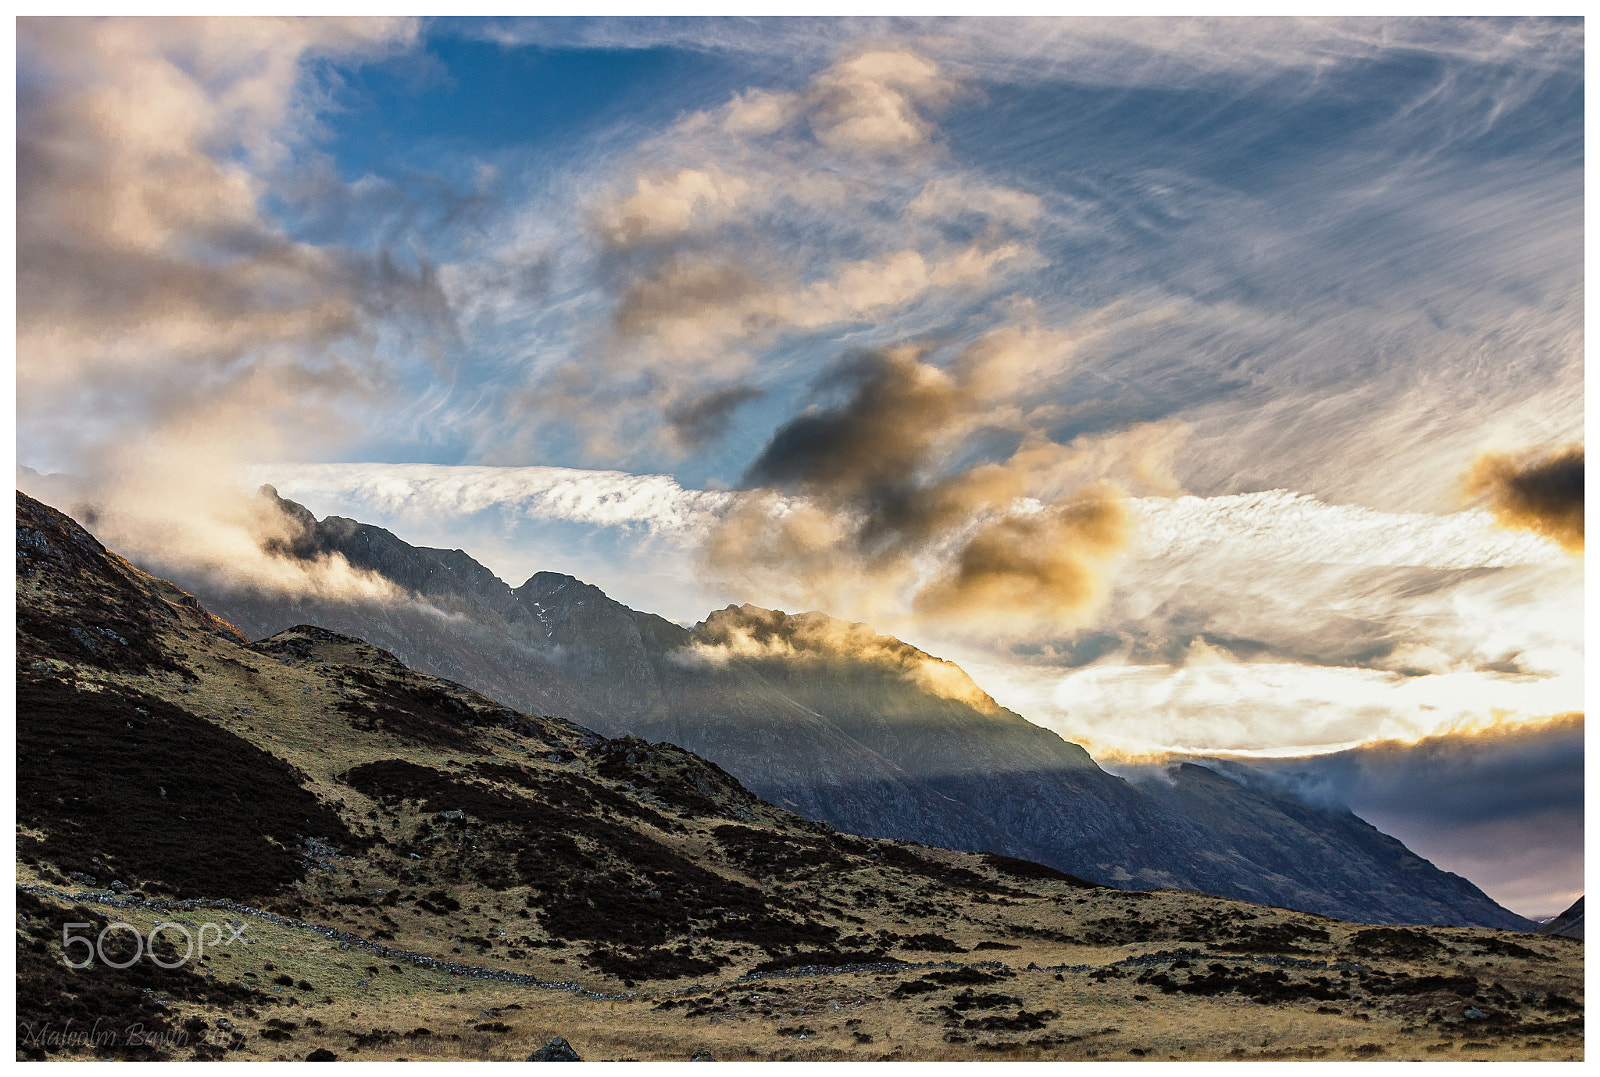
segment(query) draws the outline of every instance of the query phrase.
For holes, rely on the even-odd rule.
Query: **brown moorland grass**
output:
[[[1362,925],[1191,893],[1110,890],[1026,862],[842,835],[756,799],[718,768],[669,745],[604,739],[568,722],[517,714],[455,684],[414,674],[374,646],[309,627],[246,647],[163,583],[135,573],[41,516],[34,522],[49,555],[19,566],[19,753],[17,882],[50,892],[18,896],[18,989],[30,1028],[84,1022],[171,1034],[147,1050],[68,1043],[30,1048],[19,1026],[18,1056],[297,1059],[322,1050],[344,1059],[519,1059],[556,1034],[591,1059],[685,1059],[702,1047],[719,1059],[1581,1059],[1584,944],[1558,937],[1466,928]],[[164,977],[146,967],[67,969],[59,927],[68,922],[136,927],[227,919],[243,926],[245,939]],[[149,903],[188,895],[234,901],[349,935],[348,939],[222,909],[163,910]],[[73,635],[89,601],[116,603],[106,634]],[[456,974],[449,962],[590,992]]]

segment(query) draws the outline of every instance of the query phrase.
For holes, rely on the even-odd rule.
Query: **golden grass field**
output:
[[[245,1035],[231,1059],[295,1059],[321,1047],[347,1059],[521,1059],[556,1034],[568,1039],[586,1060],[685,1060],[702,1047],[719,1060],[1217,1059],[1576,1060],[1583,1058],[1581,1026],[1551,1032],[1527,1027],[1561,1023],[1540,1004],[1554,995],[1582,1001],[1581,942],[1465,929],[1426,929],[1446,950],[1440,961],[1364,960],[1391,973],[1466,975],[1507,989],[1521,1004],[1515,1023],[1493,1028],[1448,1012],[1441,1023],[1428,1018],[1443,1007],[1463,1008],[1457,995],[1435,993],[1334,1001],[1256,1001],[1233,993],[1210,997],[1170,994],[1137,982],[1144,968],[1122,968],[1104,979],[1085,973],[1026,969],[1027,964],[1107,964],[1151,951],[1149,947],[1043,947],[962,955],[903,953],[906,960],[965,962],[996,955],[1014,971],[974,990],[1021,1001],[972,1014],[1058,1013],[1039,1030],[963,1034],[942,1009],[973,988],[948,984],[926,993],[896,998],[896,988],[955,970],[924,968],[731,982],[725,978],[686,992],[680,982],[637,984],[634,998],[594,999],[570,991],[496,983],[382,958],[317,936],[257,920],[246,922],[247,946],[238,943],[207,958],[208,974],[260,989],[262,1003],[203,1015],[211,1025],[225,1019]],[[1234,905],[1194,895],[1157,893],[1137,906],[1143,918],[1182,920],[1196,909]],[[1128,903],[1112,897],[1104,904],[1062,906],[1045,897],[1029,904],[1040,920],[1069,927],[1094,914],[1125,911]],[[1549,961],[1477,954],[1486,938],[1515,942]],[[148,931],[162,914],[85,904]],[[1319,954],[1334,957],[1358,927],[1322,920],[1334,941]],[[598,992],[625,993],[620,982],[580,972],[573,978]],[[1303,915],[1243,906],[1269,923],[1304,919]],[[1198,968],[1216,963],[1254,971],[1268,966],[1226,959],[1191,961]],[[273,988],[273,977],[286,974],[314,989]],[[545,965],[540,974],[568,975],[571,968]],[[283,1040],[261,1038],[278,1020]]]

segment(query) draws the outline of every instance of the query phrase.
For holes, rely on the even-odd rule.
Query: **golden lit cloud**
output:
[[[1031,517],[1008,517],[985,522],[955,557],[950,570],[917,593],[913,608],[918,615],[949,620],[965,617],[995,629],[1015,620],[1025,632],[1041,619],[1062,627],[1078,624],[1102,602],[1108,587],[1106,566],[1129,538],[1131,521],[1112,487],[1082,493],[1077,499]]]
[[[1463,482],[1467,497],[1483,497],[1501,526],[1539,533],[1559,543],[1570,552],[1582,554],[1584,547],[1584,446],[1570,445],[1541,454],[1535,451],[1515,454],[1488,452],[1478,455]]]
[[[319,54],[376,52],[415,35],[410,23],[394,20],[70,19],[20,19],[18,47],[31,69],[31,91],[18,114],[18,375],[23,391],[142,371],[160,377],[177,363],[199,368],[213,378],[251,347],[325,342],[356,330],[359,295],[347,267],[329,252],[287,239],[263,221],[255,206],[263,191],[248,162],[269,164],[282,154],[277,140],[297,116],[294,93],[304,57]]]
[[[936,134],[928,115],[959,92],[958,83],[935,63],[900,48],[848,53],[794,93],[747,89],[719,109],[691,114],[642,150],[627,172],[599,192],[589,215],[599,246],[613,256],[609,331],[526,400],[552,421],[585,427],[585,445],[596,457],[622,458],[645,448],[677,454],[723,434],[736,407],[762,393],[753,355],[789,336],[831,332],[899,315],[931,302],[979,297],[1038,259],[1025,235],[1041,211],[1038,198],[958,171],[921,152]],[[774,230],[793,238],[782,257],[768,256]],[[904,227],[883,227],[898,217]]]
[[[684,234],[697,224],[714,223],[734,211],[750,192],[750,184],[742,178],[727,175],[713,165],[703,169],[682,169],[673,174],[656,176],[643,174],[636,178],[633,193],[619,203],[603,208],[599,227],[606,241],[617,247]]]
[[[998,705],[954,664],[929,655],[897,639],[877,633],[865,624],[850,623],[816,612],[793,615],[746,604],[716,611],[695,627],[693,642],[678,654],[678,660],[691,664],[721,665],[734,658],[776,662],[788,670],[836,662],[863,663],[878,666],[935,695],[964,702],[986,713],[998,712]]]
[[[1006,403],[1042,367],[1058,368],[1071,354],[1071,336],[1010,326],[966,346],[947,366],[936,365],[924,348],[906,345],[843,357],[817,383],[815,392],[838,402],[811,406],[779,429],[746,473],[750,487],[712,533],[705,553],[708,566],[732,584],[863,617],[961,623],[977,634],[1079,628],[1104,600],[1113,563],[1132,535],[1134,519],[1123,507],[1120,484],[1167,488],[1162,461],[1173,445],[1171,433],[1149,425],[1060,445],[1034,425],[1038,418]],[[1021,442],[1003,459],[970,459],[974,440],[1009,425]]]
[[[818,141],[828,148],[857,154],[902,153],[925,142],[931,136],[931,127],[921,114],[921,108],[941,103],[953,94],[956,84],[932,62],[907,50],[874,50],[842,60],[816,79],[810,97],[809,123]]]
[[[286,427],[335,430],[337,409],[370,395],[386,376],[363,338],[369,304],[421,299],[427,287],[325,248],[290,239],[257,206],[308,117],[304,64],[317,57],[376,57],[416,39],[414,22],[388,19],[33,19],[18,21],[18,55],[28,79],[17,116],[17,375],[19,416],[87,480],[99,537],[127,556],[233,573],[242,583],[290,590],[387,593],[338,561],[295,567],[262,557],[259,547],[277,528],[233,482],[232,469],[253,453],[277,454],[289,445]]]

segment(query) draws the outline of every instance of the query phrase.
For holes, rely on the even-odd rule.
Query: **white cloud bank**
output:
[[[1470,510],[1446,515],[1384,512],[1356,506],[1326,504],[1308,495],[1278,490],[1212,497],[1142,498],[1135,502],[1140,521],[1137,556],[1152,559],[1187,557],[1206,552],[1295,564],[1315,563],[1378,567],[1408,567],[1461,570],[1532,565],[1550,566],[1567,563],[1559,546],[1539,536],[1498,529],[1490,513]]]
[[[410,464],[353,463],[262,465],[247,469],[244,477],[251,483],[273,483],[285,497],[317,505],[342,506],[328,511],[369,521],[390,520],[399,522],[461,517],[498,509],[524,519],[639,529],[656,534],[687,536],[708,525],[732,500],[725,492],[686,490],[668,476],[542,466],[505,467]]]
[[[1567,564],[1560,547],[1540,536],[1497,528],[1490,513],[1474,510],[1441,515],[1383,512],[1354,506],[1328,505],[1306,495],[1279,490],[1213,497],[1131,498],[1127,503],[1139,522],[1132,556],[1158,561],[1207,554],[1300,565],[1319,563],[1373,567],[1412,567],[1459,570]],[[467,516],[494,508],[526,519],[641,529],[654,534],[693,536],[734,503],[735,495],[727,491],[686,489],[670,476],[559,467],[356,463],[254,465],[241,475],[247,484],[273,483],[285,497],[333,506],[328,512],[396,520]]]

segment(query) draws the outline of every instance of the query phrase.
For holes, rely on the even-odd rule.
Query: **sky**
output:
[[[360,587],[339,570],[289,580],[259,552],[267,529],[248,494],[263,481],[314,510],[379,523],[416,544],[465,549],[514,585],[541,568],[575,573],[627,604],[691,623],[727,603],[830,612],[956,660],[1002,703],[1115,761],[1171,751],[1293,757],[1398,743],[1476,743],[1582,710],[1583,36],[1578,20],[1370,19],[634,20],[21,20],[18,25],[18,464],[90,483],[99,537],[136,558],[209,562],[281,587]]]

